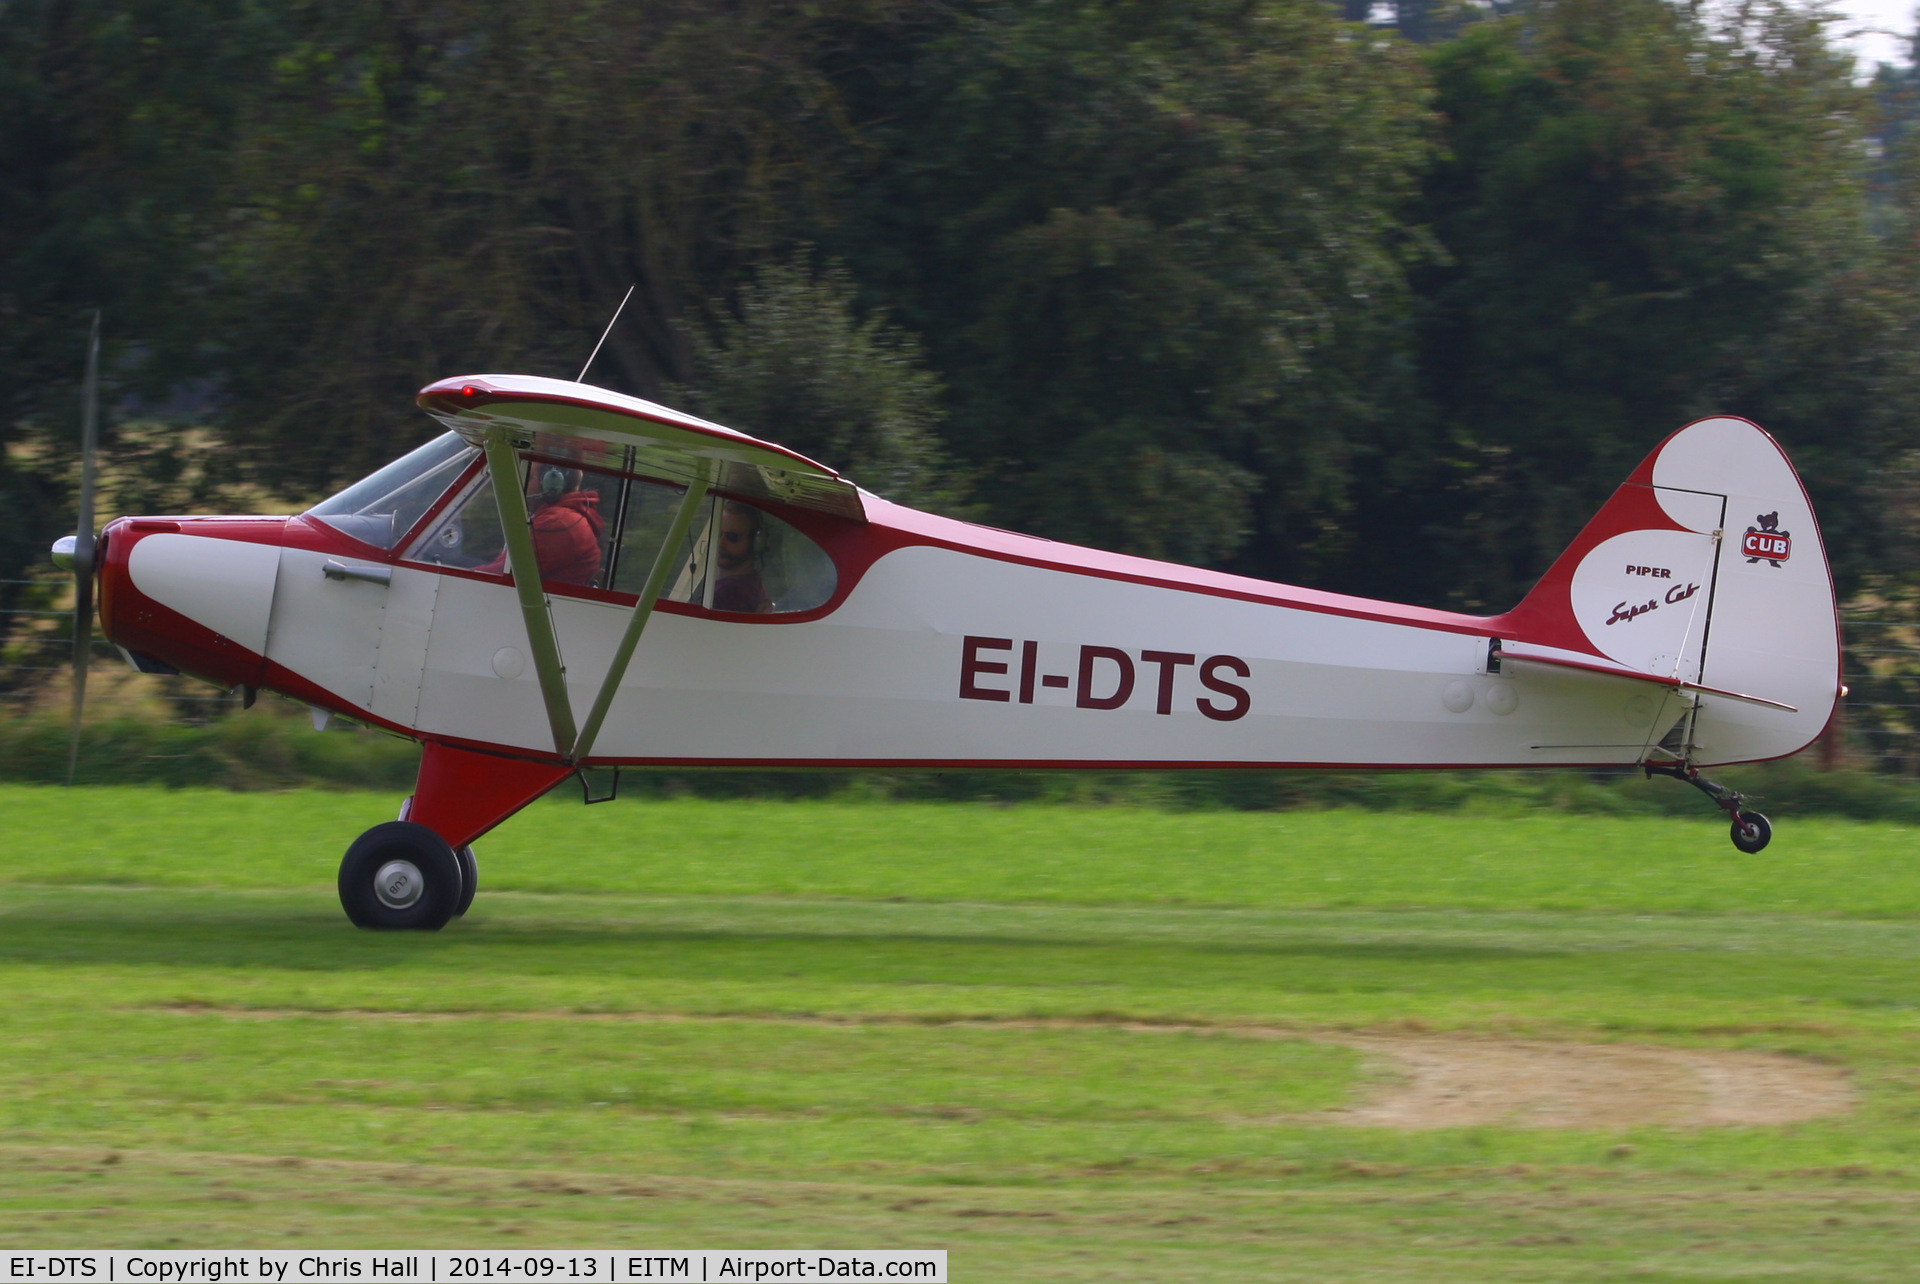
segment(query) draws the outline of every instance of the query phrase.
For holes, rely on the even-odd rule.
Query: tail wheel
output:
[[[461,893],[452,915],[456,919],[465,915],[472,903],[477,889],[478,878],[476,857],[470,844],[456,849],[454,853],[461,877]]]
[[[348,918],[358,927],[379,930],[439,930],[455,915],[466,892],[460,863],[452,848],[433,830],[413,822],[395,821],[377,825],[362,834],[349,848],[340,865],[338,886],[341,903]]]
[[[1767,846],[1771,838],[1771,824],[1761,813],[1741,811],[1736,813],[1731,823],[1730,835],[1733,845],[1742,852],[1750,854],[1757,853]]]

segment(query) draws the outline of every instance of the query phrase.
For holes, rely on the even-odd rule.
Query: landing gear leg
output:
[[[1642,763],[1646,777],[1667,776],[1688,783],[1703,792],[1728,814],[1730,821],[1730,835],[1733,845],[1742,852],[1752,854],[1763,850],[1771,840],[1771,826],[1767,818],[1758,812],[1741,810],[1745,797],[1736,791],[1706,779],[1689,762],[1660,763]]]
[[[459,748],[430,740],[424,746],[417,784],[403,815],[416,828],[435,836],[454,871],[446,884],[452,889],[446,913],[430,926],[438,929],[450,918],[463,916],[472,904],[479,877],[471,843],[575,771],[566,763],[523,760]],[[366,925],[348,907],[349,918]],[[343,881],[343,905],[347,895]]]

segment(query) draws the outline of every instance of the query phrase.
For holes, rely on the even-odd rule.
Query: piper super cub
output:
[[[1728,812],[1735,846],[1757,852],[1771,827],[1699,768],[1792,755],[1823,732],[1841,694],[1835,591],[1808,497],[1780,447],[1756,425],[1733,417],[1695,421],[1658,445],[1514,610],[1491,617],[1396,605],[1061,544],[915,511],[869,494],[824,465],[734,430],[606,389],[541,377],[484,374],[433,383],[416,400],[450,431],[297,517],[122,517],[78,563],[96,568],[101,628],[135,666],[288,697],[424,745],[416,787],[397,819],[354,840],[339,869],[346,916],[361,927],[438,929],[472,902],[474,840],[575,771],[626,765],[925,768],[1640,767],[1695,783]]]

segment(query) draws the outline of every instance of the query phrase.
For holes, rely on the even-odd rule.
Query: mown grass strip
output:
[[[483,895],[470,917],[437,935],[357,933],[342,921],[330,886],[336,850],[394,801],[358,795],[0,789],[9,838],[0,871],[0,1238],[13,1243],[164,1243],[369,1242],[370,1227],[424,1244],[601,1242],[693,1227],[717,1244],[934,1243],[1004,1277],[1094,1278],[1125,1268],[1169,1278],[1618,1279],[1621,1275],[1885,1279],[1920,1248],[1919,938],[1903,828],[1796,821],[1762,858],[1736,856],[1714,824],[1541,816],[1163,813],[1141,809],[870,803],[665,802],[531,808],[483,845]],[[1381,1069],[1322,1034],[1358,1029],[1756,1049],[1844,1066],[1859,1105],[1849,1114],[1772,1127],[1450,1128],[1421,1132],[1339,1126],[1320,1112],[1367,1092]]]
[[[1241,907],[1431,907],[1896,918],[1920,913],[1920,863],[1910,858],[1920,831],[1903,826],[1780,816],[1774,845],[1756,858],[1739,855],[1716,820],[1526,814],[1499,816],[1364,812],[1173,813],[1144,809],[960,804],[674,800],[587,807],[557,796],[520,813],[480,843],[483,890],[639,894]],[[331,885],[340,853],[362,829],[391,817],[394,800],[381,795],[0,787],[11,852],[0,877],[13,882],[257,888]]]

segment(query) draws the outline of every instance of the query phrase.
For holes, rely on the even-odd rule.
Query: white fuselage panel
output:
[[[1505,764],[1636,761],[1679,715],[1678,702],[1598,676],[1552,671],[1486,673],[1487,638],[1033,567],[920,545],[881,557],[832,616],[812,622],[728,621],[656,612],[591,755],[596,759],[753,762]],[[515,595],[504,585],[442,576],[433,605],[415,725],[424,733],[544,751],[553,746]],[[552,607],[576,717],[585,718],[628,616],[626,609],[557,595]]]

